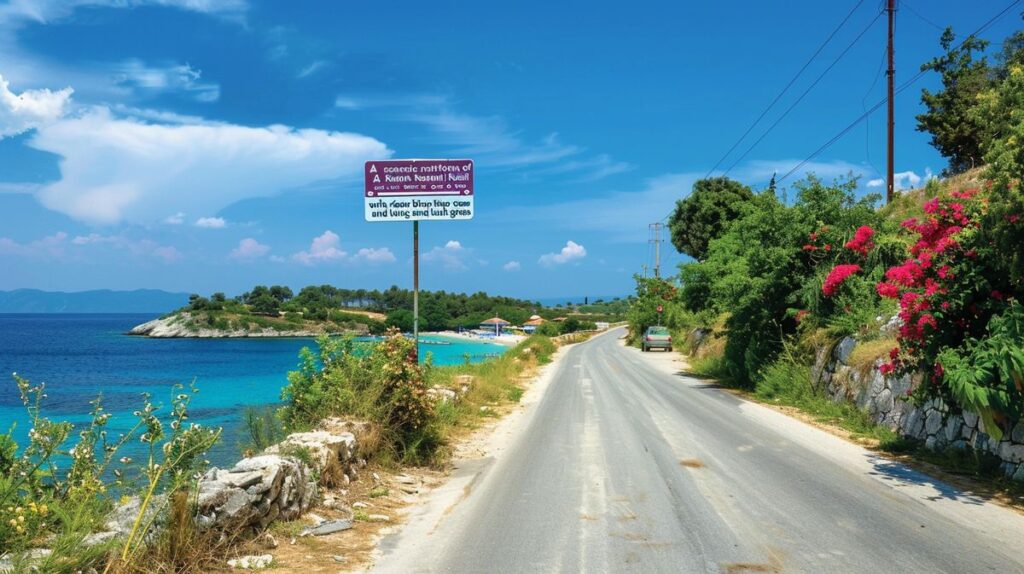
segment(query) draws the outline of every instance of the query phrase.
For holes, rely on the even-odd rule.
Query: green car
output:
[[[650,326],[646,331],[641,343],[642,351],[646,352],[652,349],[662,349],[668,351],[672,351],[672,343],[671,336],[667,328],[660,326]]]

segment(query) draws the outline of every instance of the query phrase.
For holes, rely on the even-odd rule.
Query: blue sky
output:
[[[427,222],[421,225],[422,288],[541,297],[625,294],[631,290],[631,276],[650,260],[647,224],[661,219],[718,160],[856,2],[523,2],[501,5],[477,2],[263,2],[256,0],[11,0],[0,7],[0,290],[26,287],[56,290],[159,288],[176,291],[237,293],[256,283],[321,284],[369,288],[411,284],[411,224],[363,222],[361,179],[363,161],[391,157],[467,157],[476,161],[476,218],[468,222]],[[884,95],[885,20],[878,0],[863,1],[844,28],[752,136],[758,136],[859,33],[865,35],[784,120],[728,174],[762,188],[774,172],[785,173]],[[897,29],[897,80],[908,78],[938,50],[939,25],[971,32],[1007,2],[917,1],[901,3]],[[791,184],[809,169],[828,179],[852,171],[860,175],[866,193],[886,161],[882,110],[784,183]],[[897,171],[914,184],[945,165],[915,127],[920,87],[937,85],[929,76],[897,100]],[[996,43],[1020,26],[1020,15],[1012,11],[984,35]],[[666,266],[680,261],[666,245]]]

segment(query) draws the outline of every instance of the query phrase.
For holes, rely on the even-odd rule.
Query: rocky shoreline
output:
[[[133,327],[125,335],[155,338],[280,338],[315,337],[326,334],[335,335],[344,332],[322,329],[307,329],[282,330],[270,328],[225,330],[207,327],[201,327],[192,322],[189,313],[181,313],[174,315],[158,318]],[[356,330],[352,332],[358,335],[365,334]]]

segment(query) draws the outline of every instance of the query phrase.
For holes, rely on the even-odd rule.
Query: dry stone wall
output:
[[[835,346],[819,350],[813,374],[815,380],[834,401],[849,401],[866,410],[875,422],[887,426],[905,437],[922,441],[926,448],[934,450],[970,447],[1000,457],[1003,473],[1024,482],[1024,421],[1019,422],[998,441],[987,433],[978,415],[967,411],[958,412],[936,398],[918,406],[908,400],[908,393],[920,382],[919,378],[908,375],[897,377],[883,375],[880,370],[882,359],[877,360],[866,372],[849,365],[849,359],[857,343],[852,337],[846,337]]]

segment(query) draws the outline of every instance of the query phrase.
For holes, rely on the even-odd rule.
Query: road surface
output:
[[[674,353],[642,353],[621,344],[621,329],[568,349],[552,370],[545,392],[520,420],[506,447],[493,457],[460,462],[452,478],[412,515],[402,531],[383,540],[376,572],[530,573],[541,572],[803,572],[926,573],[1024,572],[1024,518],[765,407],[744,401],[704,381],[679,375]]]

